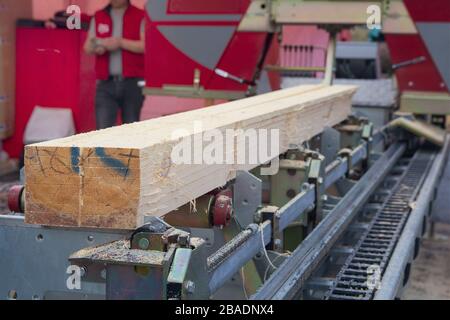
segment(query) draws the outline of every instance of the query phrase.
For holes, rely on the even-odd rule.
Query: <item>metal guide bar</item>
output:
[[[444,146],[435,158],[424,182],[420,189],[420,193],[415,200],[408,219],[400,237],[384,274],[379,288],[375,294],[374,299],[395,299],[403,286],[408,276],[407,266],[410,261],[412,261],[417,253],[416,248],[418,241],[425,230],[427,217],[430,211],[430,202],[433,198],[440,179],[442,176],[442,171],[448,160],[448,151],[450,147],[450,140],[448,134]]]
[[[307,213],[307,209],[313,209],[315,202],[315,185],[309,184],[304,190],[291,200],[278,211],[276,216],[279,221],[279,230],[282,231],[292,222]],[[325,170],[324,187],[326,189],[343,177],[344,177],[348,170],[349,166],[349,161],[351,161],[350,166],[354,166],[368,157],[367,150],[367,143],[365,141],[351,152],[351,159],[347,158],[340,158],[329,164]]]
[[[208,258],[209,268],[208,272],[209,280],[209,290],[211,295],[222,287],[224,283],[240,270],[247,262],[261,251],[263,247],[269,243],[271,238],[271,224],[269,220],[259,225],[252,224],[237,237],[239,239],[244,238],[243,241],[237,241],[226,245],[212,256]]]
[[[252,298],[256,300],[269,299],[290,299],[294,298],[307,279],[312,273],[314,269],[328,253],[341,234],[344,232],[357,213],[367,201],[370,196],[404,152],[406,148],[405,144],[401,143],[394,143],[388,149],[336,206],[320,223],[315,229],[299,246],[293,253],[291,257],[284,262]]]
[[[279,221],[278,226],[280,231],[284,230],[288,225],[308,212],[307,209],[313,209],[315,204],[315,189],[314,185],[310,184],[305,187],[305,189],[281,208],[279,210],[276,216]],[[351,152],[350,157],[339,158],[329,164],[325,169],[324,188],[326,189],[335,183],[340,179],[345,176],[348,171],[349,167],[353,167],[370,156],[367,151],[368,143],[364,141]],[[376,145],[382,141],[384,133],[382,130],[378,130],[373,136],[372,146]]]
[[[395,184],[382,204],[374,215],[369,228],[365,231],[342,267],[329,291],[325,294],[325,299],[354,300],[365,300],[372,299],[377,287],[375,283],[368,283],[368,278],[371,274],[379,279],[374,278],[373,281],[380,281],[384,272],[410,212],[410,203],[415,198],[433,160],[432,154],[419,151],[411,160],[407,168]]]
[[[215,292],[225,281],[241,268],[240,267],[253,258],[257,251],[262,248],[262,241],[259,240],[260,236],[253,236],[256,232],[258,235],[261,230],[268,230],[263,232],[264,236],[264,241],[266,245],[270,242],[270,236],[272,227],[269,221],[265,221],[264,227],[256,231],[251,228],[244,230],[231,241],[214,254],[208,258],[208,269],[211,275],[210,282],[210,289],[211,293]],[[284,230],[288,225],[314,207],[315,201],[315,186],[311,184],[304,187],[306,188],[290,201],[277,212],[276,217],[278,220],[278,227],[280,231]],[[368,157],[367,148],[367,141],[362,143],[351,152],[351,159],[347,158],[340,158],[326,168],[325,186],[328,187],[344,176],[347,172],[349,167],[349,161],[351,161],[351,165],[355,165]],[[379,135],[379,132],[374,135]]]
[[[208,258],[208,269],[211,274],[210,288],[212,293],[218,288],[217,283],[224,283],[226,280],[226,276],[235,274],[228,271],[229,265],[233,265],[232,269],[237,271],[239,266],[243,265],[255,255],[255,248],[259,248],[260,242],[259,237],[253,237],[254,231],[250,228],[243,231],[217,252]],[[276,217],[279,220],[278,225],[280,231],[284,230],[293,221],[307,212],[314,207],[315,199],[315,185],[307,185],[304,190],[290,201],[277,212]],[[334,183],[345,175],[348,169],[348,158],[341,158],[337,160],[326,169],[325,185],[328,186]],[[362,144],[353,150],[351,160],[353,166],[359,162],[367,158],[367,143],[363,142]],[[271,231],[266,231],[264,235],[265,244],[269,243]],[[271,230],[272,226],[268,220],[264,226],[264,230]],[[233,260],[241,261],[236,267],[229,262]],[[251,247],[253,250],[243,250],[244,247]]]
[[[294,220],[302,216],[307,213],[307,209],[313,209],[316,198],[315,189],[315,185],[309,185],[306,190],[300,193],[279,210],[276,214],[276,218],[280,220],[278,221],[279,230],[281,231],[288,227]]]
[[[339,158],[328,165],[326,169],[326,175],[324,181],[324,188],[326,189],[332,185],[341,178],[347,173],[349,167],[348,158]],[[350,167],[354,166],[359,162],[367,158],[368,157],[367,152],[367,144],[368,143],[364,142],[354,149],[351,153],[351,160]]]

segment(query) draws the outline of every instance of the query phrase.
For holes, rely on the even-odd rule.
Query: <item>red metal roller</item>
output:
[[[214,226],[226,226],[230,223],[232,216],[233,211],[232,202],[232,198],[230,192],[226,191],[227,192],[221,192],[216,195],[213,208],[212,207],[213,223]]]
[[[7,201],[8,199],[8,205],[9,209],[13,212],[23,212],[22,201],[22,194],[24,189],[24,185],[15,185],[10,188],[8,192]]]

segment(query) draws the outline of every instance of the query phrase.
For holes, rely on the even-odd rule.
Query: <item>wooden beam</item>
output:
[[[239,163],[237,150],[244,145],[246,153],[254,155],[259,151],[247,133],[251,130],[277,130],[279,137],[276,155],[285,151],[293,144],[299,144],[318,134],[327,126],[333,126],[347,118],[351,111],[351,98],[355,91],[355,86],[338,86],[326,87],[319,85],[292,88],[215,106],[151,120],[120,126],[27,146],[25,150],[26,199],[25,204],[25,218],[27,223],[44,225],[125,229],[132,229],[142,224],[146,216],[161,216],[233,179],[237,170],[249,170],[263,163],[263,158]],[[183,155],[180,146],[187,146],[186,142],[191,142],[190,159],[201,158],[213,141],[219,144],[218,133],[228,142],[231,137],[231,149],[223,148],[223,158],[232,159],[229,163],[206,163],[202,161],[196,164],[175,161],[174,155]],[[205,140],[206,135],[212,135],[212,141]],[[218,155],[217,147],[214,155]]]

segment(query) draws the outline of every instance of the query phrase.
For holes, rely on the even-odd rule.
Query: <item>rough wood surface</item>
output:
[[[279,129],[280,153],[286,151],[291,144],[299,144],[321,132],[324,127],[332,126],[344,120],[351,113],[351,98],[355,91],[355,86],[301,86],[211,107],[146,121],[120,126],[27,146],[25,152],[26,195],[25,216],[27,223],[56,226],[92,227],[99,228],[132,229],[142,224],[146,215],[161,216],[233,179],[237,170],[249,170],[258,165],[253,163],[239,164],[175,164],[171,156],[172,151],[183,139],[200,137],[205,134],[219,131],[225,135],[227,129]],[[248,153],[256,152],[244,134],[236,133],[233,137],[235,145],[242,143],[249,148]],[[174,130],[184,129],[185,133],[180,137],[173,137]],[[195,124],[201,122],[202,129],[196,132]],[[203,146],[207,146],[207,142],[200,140]],[[236,154],[231,154],[231,158],[236,160]]]

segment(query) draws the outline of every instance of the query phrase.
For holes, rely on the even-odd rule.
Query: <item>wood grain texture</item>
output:
[[[133,229],[142,224],[146,216],[161,216],[233,179],[237,170],[249,170],[262,163],[237,163],[236,147],[244,144],[249,155],[258,151],[245,134],[246,129],[279,129],[279,154],[285,151],[292,145],[299,144],[320,133],[326,126],[333,126],[342,121],[351,113],[351,98],[357,88],[350,86],[338,86],[326,87],[318,85],[292,88],[211,107],[146,121],[120,126],[27,146],[25,150],[26,199],[25,204],[25,218],[27,223],[54,226],[86,227],[122,229]],[[174,149],[187,139],[202,146],[201,152],[208,146],[208,141],[201,139],[204,135],[221,133],[225,136],[229,129],[235,130],[232,136],[234,149],[224,149],[224,157],[234,160],[229,164],[186,163],[176,164],[171,156]],[[174,131],[184,129],[180,136],[174,137]],[[192,151],[193,158],[200,155],[198,151]]]

